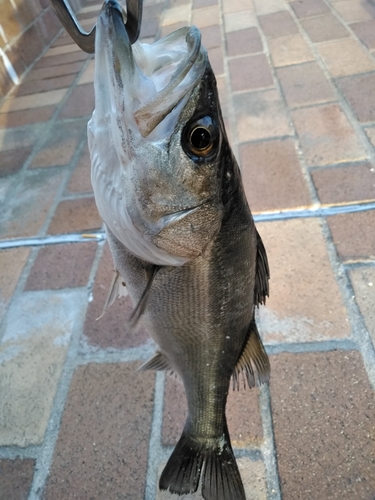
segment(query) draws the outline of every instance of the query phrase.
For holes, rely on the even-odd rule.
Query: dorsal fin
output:
[[[244,384],[246,388],[246,380],[250,388],[254,387],[256,384],[256,379],[262,384],[268,382],[270,374],[270,365],[268,356],[265,350],[256,325],[254,316],[249,326],[249,334],[247,342],[232,375],[233,383],[233,389],[239,390],[240,384],[240,377],[241,373]]]
[[[104,315],[107,309],[114,303],[116,299],[122,296],[127,296],[127,292],[125,284],[120,274],[117,270],[114,270],[114,275],[110,286],[109,291],[102,313],[96,320],[97,321],[101,319]]]
[[[270,275],[268,261],[266,251],[261,238],[258,232],[256,230],[257,240],[256,272],[254,291],[254,305],[259,306],[259,304],[265,304],[266,300],[266,296],[269,296],[269,282]]]
[[[146,269],[147,277],[147,283],[145,288],[138,303],[132,313],[130,317],[130,323],[133,327],[137,324],[144,311],[146,307],[147,302],[152,283],[158,271],[160,270],[161,266],[157,265],[151,265]]]

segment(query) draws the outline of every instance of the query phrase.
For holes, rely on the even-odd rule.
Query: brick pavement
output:
[[[150,42],[186,24],[196,24],[201,30],[216,75],[231,144],[242,165],[245,189],[269,255],[271,271],[271,298],[259,312],[259,326],[271,358],[272,374],[270,387],[230,393],[227,410],[230,431],[249,500],[375,499],[375,148],[375,2],[361,0],[145,0],[142,39]],[[120,299],[98,322],[112,275],[110,252],[101,237],[101,222],[93,202],[85,127],[93,107],[93,58],[80,51],[62,30],[13,92],[0,105],[0,393],[0,500],[168,499],[171,495],[157,492],[157,477],[179,435],[185,418],[185,402],[181,385],[159,373],[135,373],[135,368],[154,351],[145,330],[126,331],[125,322],[132,308],[128,298]],[[79,16],[87,30],[95,22],[100,2],[89,0]],[[28,237],[55,236],[61,243],[27,247]],[[19,238],[27,238],[7,250],[4,244]],[[76,238],[77,233],[95,233],[97,238]]]

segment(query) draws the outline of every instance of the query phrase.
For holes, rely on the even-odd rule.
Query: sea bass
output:
[[[89,144],[92,166],[92,183],[98,208],[105,225],[115,267],[124,282],[135,305],[133,321],[142,320],[158,346],[157,353],[141,368],[171,371],[179,375],[184,385],[188,406],[188,415],[182,435],[161,475],[159,487],[181,495],[201,489],[205,500],[245,500],[245,493],[230,441],[225,414],[226,401],[231,379],[236,389],[242,380],[250,386],[268,381],[270,366],[255,323],[254,310],[268,295],[269,272],[265,249],[255,226],[243,189],[239,168],[229,146],[221,112],[215,79],[197,27],[183,28],[152,44],[130,43],[125,25],[126,17],[117,0],[106,0],[96,26],[95,110],[88,125]]]

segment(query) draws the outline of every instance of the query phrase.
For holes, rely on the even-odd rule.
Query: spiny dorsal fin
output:
[[[244,384],[246,388],[246,380],[250,388],[254,387],[256,384],[256,375],[259,382],[261,384],[268,382],[270,374],[270,365],[268,356],[265,350],[256,325],[254,316],[249,327],[249,335],[248,340],[232,375],[233,383],[233,389],[239,390],[240,384],[240,377],[241,373]]]
[[[116,299],[122,296],[127,296],[127,292],[125,284],[120,274],[117,270],[114,270],[114,275],[110,287],[109,291],[102,313],[96,320],[100,320],[104,315],[107,309],[114,303]]]
[[[256,230],[257,240],[256,272],[254,291],[254,305],[259,306],[259,304],[265,304],[266,300],[266,296],[269,297],[269,281],[270,275],[268,261],[266,251],[261,238],[258,232]]]
[[[137,369],[137,371],[155,370],[157,371],[172,370],[172,368],[167,357],[160,352],[161,351],[156,351],[154,355],[146,362]]]
[[[130,322],[133,327],[137,324],[144,311],[146,307],[147,302],[149,293],[151,289],[151,286],[156,275],[159,270],[160,270],[161,266],[155,265],[146,268],[147,278],[147,282],[146,286],[138,303],[132,313],[130,318]]]

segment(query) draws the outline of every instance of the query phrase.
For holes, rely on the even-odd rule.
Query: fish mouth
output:
[[[145,139],[159,127],[159,135],[166,135],[176,123],[179,113],[172,117],[164,127],[160,127],[180,102],[187,99],[191,91],[197,83],[205,70],[207,54],[201,43],[201,33],[195,26],[182,28],[150,45],[137,42],[131,45],[126,27],[126,13],[117,0],[106,0],[98,19],[95,46],[96,62],[100,71],[95,72],[95,87],[102,90],[97,93],[96,109],[104,109],[100,102],[105,94],[105,102],[111,100],[110,107],[117,107],[122,110],[128,128],[137,130]]]

